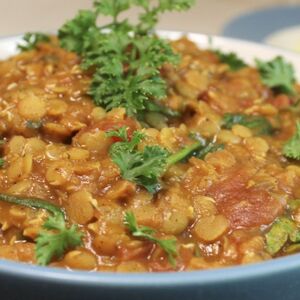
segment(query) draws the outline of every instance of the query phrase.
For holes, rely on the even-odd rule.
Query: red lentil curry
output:
[[[144,272],[198,270],[257,262],[296,252],[300,248],[300,167],[297,161],[300,157],[300,124],[297,124],[299,87],[295,82],[293,67],[280,56],[267,62],[256,61],[256,68],[247,65],[233,53],[224,53],[219,50],[202,50],[186,38],[168,43],[153,35],[151,31],[159,13],[168,10],[184,10],[194,1],[160,1],[158,5],[150,8],[144,1],[136,1],[137,5],[145,9],[139,24],[132,26],[127,22],[117,20],[120,13],[131,6],[130,0],[111,8],[108,1],[97,1],[94,11],[82,11],[60,29],[58,38],[40,34],[27,34],[23,43],[19,46],[21,53],[0,63],[0,126],[2,155],[0,174],[0,258],[35,264],[97,271]],[[96,24],[96,17],[101,14],[113,16],[114,22],[107,26],[110,31],[101,31]]]

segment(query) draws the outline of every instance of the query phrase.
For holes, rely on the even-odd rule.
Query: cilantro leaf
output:
[[[296,132],[292,137],[291,139],[286,142],[283,148],[283,155],[289,158],[300,160],[300,124],[299,120],[296,124]]]
[[[265,117],[261,116],[256,116],[237,113],[237,114],[230,113],[226,113],[223,118],[223,127],[227,129],[231,129],[235,124],[239,124],[249,128],[255,131],[256,134],[261,135],[268,135],[273,134],[274,130],[271,124]]]
[[[218,57],[221,62],[228,65],[232,71],[237,71],[247,66],[247,65],[242,59],[238,57],[236,53],[232,52],[228,53],[225,53],[219,50],[215,50],[214,52],[216,53]]]
[[[284,60],[281,56],[277,56],[277,57],[270,61],[266,62],[256,59],[256,64],[261,76],[262,82],[266,85],[271,88],[290,95],[294,95],[295,93],[294,85],[295,81],[295,72],[293,66],[289,63]]]
[[[0,158],[0,168],[2,168],[3,167],[5,163],[5,159],[4,158]]]
[[[26,33],[23,38],[23,42],[20,44],[18,44],[17,48],[22,51],[27,51],[35,49],[36,47],[39,43],[48,42],[50,41],[50,39],[49,35],[42,33]]]
[[[124,224],[129,230],[133,237],[142,238],[150,241],[157,244],[159,246],[166,252],[169,261],[172,266],[176,266],[176,262],[175,257],[178,255],[176,247],[176,239],[159,239],[154,236],[155,232],[155,230],[149,227],[145,226],[139,226],[133,213],[131,212],[126,212],[125,215],[124,220]]]
[[[73,248],[82,244],[81,237],[82,239],[82,234],[78,230],[77,226],[73,225],[69,228],[67,228],[64,219],[59,214],[54,216],[50,216],[43,225],[44,230],[41,231],[36,239],[36,255],[38,264],[43,265],[47,265],[54,257],[59,258],[65,253],[68,249]]]

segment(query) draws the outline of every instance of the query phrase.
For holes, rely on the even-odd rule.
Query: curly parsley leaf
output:
[[[160,69],[164,63],[177,63],[180,59],[172,50],[168,43],[153,34],[153,27],[157,22],[159,14],[167,11],[188,9],[194,2],[193,0],[177,0],[173,1],[165,0],[155,1],[135,0],[102,0],[94,2],[94,11],[82,11],[72,20],[67,22],[59,31],[61,46],[66,49],[78,53],[82,58],[82,69],[91,69],[94,73],[89,91],[96,104],[110,110],[116,107],[124,107],[129,115],[134,115],[141,118],[145,112],[150,111],[153,106],[147,104],[155,101],[159,101],[166,97],[166,81],[161,77]],[[121,18],[121,13],[134,6],[138,6],[142,10],[138,24],[130,24],[129,20]],[[101,27],[96,26],[97,17],[102,15],[111,17],[111,22]]]
[[[286,157],[298,160],[300,160],[300,123],[299,120],[296,124],[296,131],[292,138],[286,142],[283,148],[283,153]]]
[[[124,141],[128,142],[128,139],[127,130],[126,126],[122,126],[124,127],[121,127],[115,130],[111,130],[107,132],[106,131],[106,136],[111,137],[119,138]]]
[[[112,145],[110,149],[110,155],[114,163],[116,163],[120,169],[122,177],[125,179],[145,187],[149,192],[154,193],[160,188],[159,178],[165,171],[166,163],[166,159],[168,155],[168,151],[158,146],[146,146],[143,151],[138,150],[137,146],[143,138],[143,134],[137,131],[134,132],[131,140],[129,141],[126,131],[122,128],[117,131],[108,132],[108,136],[112,136],[122,138],[122,142],[117,142]]]
[[[160,100],[166,97],[166,83],[160,75],[159,69],[165,62],[175,63],[178,59],[166,42],[153,37],[144,36],[135,41],[125,36],[114,33],[106,36],[102,40],[103,43],[94,51],[89,52],[83,60],[84,69],[96,65],[96,70],[91,85],[89,93],[94,99],[95,104],[110,110],[115,107],[124,107],[129,115],[136,115],[146,110],[151,112],[151,108],[148,104],[149,101]],[[127,54],[125,49],[131,48],[132,53]]]
[[[284,60],[281,56],[277,56],[277,57],[270,61],[266,62],[256,59],[256,64],[261,76],[262,82],[269,87],[277,91],[285,93],[291,95],[295,94],[294,82],[295,84],[295,72],[293,66],[289,63]]]
[[[258,116],[242,114],[238,113],[236,114],[230,113],[226,113],[223,118],[223,127],[227,129],[231,129],[234,125],[239,124],[249,128],[255,131],[256,134],[261,135],[271,135],[274,131],[274,130],[271,124],[266,118],[262,116]]]
[[[95,1],[95,5],[97,9],[97,13],[107,16],[111,16],[115,18],[122,12],[128,10],[131,5],[132,0],[103,0],[99,1]]]
[[[23,38],[23,42],[17,46],[19,50],[24,51],[22,52],[32,50],[36,48],[38,44],[45,42],[49,42],[50,40],[50,39],[49,35],[42,33],[26,33]]]
[[[133,213],[131,212],[126,212],[125,214],[124,221],[125,227],[126,225],[130,232],[133,237],[142,238],[150,241],[157,244],[160,247],[166,252],[169,261],[172,266],[176,266],[176,262],[175,258],[178,254],[177,252],[176,239],[159,239],[154,236],[156,232],[155,230],[149,227],[143,226],[139,226]]]
[[[228,65],[232,71],[237,71],[247,66],[247,65],[242,59],[238,57],[236,53],[232,52],[228,53],[225,53],[219,50],[215,50],[214,52],[216,53],[218,57],[221,62]]]
[[[50,263],[53,258],[59,258],[69,249],[73,248],[82,244],[82,234],[78,231],[78,227],[76,225],[72,225],[69,229],[66,225],[64,218],[60,215],[56,215],[54,216],[50,216],[43,225],[44,230],[41,231],[36,239],[36,255],[38,264],[42,265],[46,265]]]
[[[160,179],[165,172],[167,168],[192,156],[195,156],[201,159],[205,157],[207,153],[217,151],[223,148],[225,146],[212,143],[207,144],[203,139],[185,147],[177,152],[170,155],[167,150],[159,146],[148,146],[144,147],[143,151],[139,150],[138,146],[144,137],[144,134],[138,131],[135,131],[131,139],[128,138],[126,127],[121,127],[121,128],[107,132],[107,136],[120,138],[122,141],[114,143],[111,147],[109,152],[112,160],[120,169],[122,178],[128,180],[146,188],[151,194],[156,192],[161,188]]]
[[[60,40],[61,47],[66,49],[70,51],[78,53],[80,55],[84,53],[89,49],[92,48],[95,42],[94,38],[96,39],[98,35],[98,30],[96,24],[96,16],[95,12],[86,10],[82,10],[78,12],[75,18],[70,21],[66,23],[59,29],[58,36]]]
[[[190,9],[195,3],[197,1],[193,0],[160,0],[160,9],[162,12],[169,11],[182,11]]]
[[[159,14],[163,13],[167,11],[181,11],[188,10],[191,6],[195,4],[196,0],[159,0],[156,6],[152,4],[155,1],[137,0],[132,0],[136,5],[142,7],[145,11],[139,16],[140,22],[137,27],[140,33],[146,33],[152,30],[158,21]]]

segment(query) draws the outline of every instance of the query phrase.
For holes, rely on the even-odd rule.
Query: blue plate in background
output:
[[[228,23],[224,28],[222,32],[222,35],[235,38],[250,40],[258,42],[265,42],[265,39],[274,33],[283,29],[284,28],[292,27],[300,24],[300,5],[284,5],[282,6],[275,6],[260,10],[253,11],[242,15],[237,17]]]

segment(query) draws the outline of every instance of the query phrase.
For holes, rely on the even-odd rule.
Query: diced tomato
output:
[[[282,204],[271,196],[267,191],[253,187],[247,187],[247,183],[249,180],[249,176],[242,171],[239,171],[220,182],[215,184],[207,191],[207,195],[215,199],[219,211],[225,215],[230,220],[231,226],[234,229],[242,227],[253,227],[271,223],[282,211]]]
[[[292,104],[292,100],[286,95],[284,94],[280,94],[273,98],[268,101],[276,107],[279,108],[284,108],[290,106]]]

